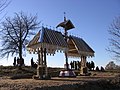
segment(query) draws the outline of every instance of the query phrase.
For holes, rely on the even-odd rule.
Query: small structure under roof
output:
[[[62,27],[66,29],[67,30],[69,30],[75,28],[71,21],[69,20],[64,20],[66,21],[59,23],[61,24],[58,24],[56,28],[58,27]]]

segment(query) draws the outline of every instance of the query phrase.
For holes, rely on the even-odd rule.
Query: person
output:
[[[77,70],[77,61],[75,61],[75,70]]]
[[[14,57],[14,61],[13,65],[16,66],[16,57]]]
[[[82,68],[81,67],[81,61],[78,61],[78,69]]]
[[[75,61],[73,61],[73,69],[75,69]]]
[[[21,61],[21,66],[25,66],[23,57]]]
[[[73,62],[72,61],[70,62],[71,68],[72,70],[73,68]]]
[[[31,59],[31,67],[34,67],[33,56]]]
[[[17,59],[17,66],[20,66],[20,61],[18,56]]]

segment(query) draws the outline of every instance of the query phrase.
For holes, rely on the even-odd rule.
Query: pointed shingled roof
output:
[[[62,27],[66,29],[67,30],[71,30],[69,29],[75,28],[71,21],[70,20],[66,20],[66,21],[59,23],[56,28],[58,27]]]
[[[61,32],[56,31],[52,30],[48,30],[47,28],[44,28],[44,35],[42,40],[44,40],[40,43],[44,42],[42,43],[46,43],[59,46],[62,47],[67,47],[67,45],[66,41],[65,41],[63,36]]]
[[[69,36],[68,45],[69,49],[68,52],[68,56],[73,57],[87,56],[94,56],[94,52],[90,46],[81,38],[80,38],[73,36]]]
[[[33,38],[29,43],[27,46],[28,47],[38,44],[38,43],[40,36],[40,30]]]
[[[41,48],[46,48],[47,49],[47,53],[54,54],[56,50],[61,50],[65,51],[68,47],[68,46],[65,40],[64,39],[64,38],[61,32],[56,31],[46,28],[42,27],[42,30],[38,32],[35,36],[29,43],[27,46],[28,50],[28,51],[32,52],[30,51],[35,51],[40,48],[43,47]]]

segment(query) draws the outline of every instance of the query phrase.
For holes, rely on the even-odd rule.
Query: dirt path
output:
[[[47,90],[53,90],[54,87],[54,90],[80,90],[77,88],[81,88],[81,89],[84,88],[84,90],[88,90],[86,89],[85,89],[87,86],[92,87],[90,86],[91,84],[93,86],[95,86],[95,83],[105,78],[105,77],[80,77],[82,76],[75,78],[60,78],[56,77],[51,79],[52,80],[41,80],[25,79],[18,79],[14,80],[10,79],[6,78],[8,79],[2,78],[0,80],[0,90],[44,90],[42,89]],[[86,83],[87,83],[90,82],[90,85],[89,85],[86,85]],[[107,77],[106,77],[107,80],[109,78]],[[113,77],[108,77],[110,78],[111,78]],[[98,84],[101,85],[103,84]],[[104,84],[103,85],[104,87]]]

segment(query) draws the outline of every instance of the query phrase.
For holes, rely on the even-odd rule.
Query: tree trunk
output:
[[[20,45],[19,47],[19,62],[18,69],[23,69],[21,68],[22,64],[22,53]]]
[[[20,62],[19,69],[21,69],[21,67],[24,63],[22,62],[24,62],[22,56],[22,30],[20,28],[20,34],[19,47],[19,56]]]

